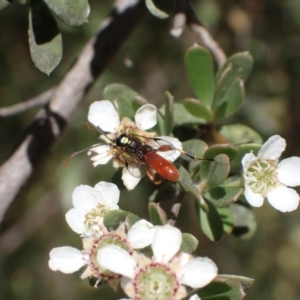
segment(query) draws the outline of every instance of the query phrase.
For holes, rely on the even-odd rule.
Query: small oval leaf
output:
[[[155,16],[162,19],[169,17],[170,13],[171,15],[174,10],[176,5],[176,0],[146,0],[146,5],[149,11]]]
[[[193,115],[199,118],[204,119],[209,122],[213,120],[211,111],[200,101],[195,99],[189,98],[188,98],[184,100],[184,105],[187,110],[188,111]]]
[[[167,220],[167,217],[165,212],[160,206],[158,203],[150,202],[149,201],[148,207],[150,222],[154,225],[162,225],[166,224]]]
[[[214,78],[213,61],[211,55],[208,50],[198,45],[196,45],[187,50],[185,57],[185,66],[189,82],[196,96],[202,103],[208,107],[211,107],[212,102],[213,98],[214,88]]]
[[[86,22],[90,12],[90,8],[89,4],[87,0],[75,0],[77,1],[71,0],[44,0],[47,4],[60,19],[66,24],[70,26],[79,26]]]
[[[217,119],[227,117],[231,115],[238,110],[241,106],[245,98],[244,87],[243,81],[241,79],[237,78],[233,83],[232,85],[228,87],[228,89],[225,94],[224,93],[223,99],[218,102],[218,106],[216,109],[215,115],[215,119]]]
[[[168,136],[172,133],[174,124],[174,102],[173,98],[175,98],[168,92],[166,92],[165,95],[165,107],[164,118],[163,135],[167,135]]]
[[[34,63],[37,68],[41,71],[49,75],[53,70],[59,63],[61,59],[62,55],[62,38],[56,23],[50,11],[45,3],[37,0],[38,1],[32,1],[29,16],[29,43],[31,56]]]
[[[198,246],[198,242],[199,243],[195,236],[189,233],[182,233],[182,242],[181,246],[180,251],[182,251],[186,253],[193,254],[196,250]]]
[[[209,208],[208,212],[203,211],[200,207],[199,210],[199,216],[201,227],[204,233],[209,239],[213,241],[217,241],[221,239],[223,235],[223,223],[221,218],[218,212],[214,206],[208,200],[207,202],[208,208]]]

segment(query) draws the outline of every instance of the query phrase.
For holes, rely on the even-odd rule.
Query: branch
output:
[[[37,106],[42,106],[48,103],[51,96],[51,95],[55,89],[53,88],[47,91],[46,91],[39,95],[27,101],[10,106],[11,107],[0,108],[0,117],[5,117],[13,115],[24,112],[25,111]]]
[[[226,61],[226,56],[224,52],[208,31],[201,23],[197,17],[195,13],[188,0],[177,0],[177,6],[175,12],[174,21],[179,23],[177,28],[176,23],[173,31],[175,36],[180,35],[180,28],[183,24],[181,23],[186,23],[196,35],[199,39],[201,44],[203,45],[210,51],[218,65],[219,69]],[[181,18],[183,14],[186,18]]]
[[[98,76],[102,73],[118,50],[123,42],[135,27],[138,22],[145,14],[146,10],[144,2],[145,1],[141,0],[136,3],[114,9],[109,18],[103,21],[97,34],[88,42],[75,63],[70,70],[64,77],[53,93],[48,106],[40,111],[25,132],[15,151],[4,164],[0,167],[0,222],[2,221],[8,208],[20,189],[26,182],[33,172],[35,167],[47,152],[50,146],[61,133],[72,113],[93,84]]]

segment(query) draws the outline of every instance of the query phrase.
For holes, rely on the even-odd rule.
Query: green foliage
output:
[[[171,15],[174,10],[176,5],[176,0],[146,0],[146,5],[149,11],[155,16],[162,19],[169,17],[170,13]]]
[[[166,214],[164,210],[162,209],[158,203],[150,202],[149,203],[148,207],[149,213],[149,218],[151,223],[155,225],[162,225],[166,224],[167,220]]]
[[[31,56],[34,63],[37,68],[41,71],[49,75],[53,70],[59,63],[61,59],[62,55],[62,38],[58,28],[54,19],[50,11],[47,6],[43,1],[36,0],[31,2],[31,6],[29,16],[29,43]]]
[[[245,295],[244,291],[252,286],[254,280],[250,278],[239,276],[223,275],[219,275],[215,280],[205,287],[197,291],[197,293],[201,299],[227,300],[237,300],[244,299]]]
[[[89,15],[90,11],[90,9],[89,4],[87,0],[75,0],[77,1],[69,0],[44,0],[45,2],[51,9],[66,25],[73,26],[79,26],[87,22],[87,19]]]
[[[186,253],[193,254],[196,250],[198,246],[198,241],[192,234],[186,233],[182,233],[182,243],[180,251],[182,251]]]
[[[188,78],[190,84],[196,96],[203,105],[210,109],[212,103],[213,97],[214,88],[213,67],[213,63],[211,55],[206,48],[201,47],[197,45],[195,45],[187,51],[185,55],[185,65]]]

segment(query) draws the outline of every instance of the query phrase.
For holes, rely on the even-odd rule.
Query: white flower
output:
[[[213,280],[217,274],[217,267],[209,258],[197,257],[195,258],[186,253],[179,252],[182,241],[182,236],[180,231],[176,228],[169,225],[163,226],[156,226],[153,236],[151,246],[153,252],[153,256],[152,260],[141,254],[135,252],[131,255],[119,247],[114,245],[110,245],[99,249],[97,256],[98,262],[107,269],[115,273],[124,276],[121,280],[121,285],[127,295],[133,299],[149,299],[166,300],[171,299],[175,300],[185,298],[188,294],[185,285],[195,289],[203,287]]]
[[[100,225],[101,229],[96,236],[85,238],[83,238],[83,250],[81,251],[75,248],[67,246],[55,248],[50,251],[49,268],[54,271],[59,271],[68,274],[78,271],[81,267],[86,266],[86,270],[82,274],[81,278],[93,277],[96,278],[96,285],[103,280],[107,280],[111,286],[115,288],[119,281],[120,275],[111,272],[101,265],[97,259],[97,253],[103,246],[112,245],[117,245],[122,248],[123,251],[130,253],[135,249],[143,248],[151,244],[155,226],[143,219],[138,221],[129,229],[126,235],[125,224],[123,223],[114,231],[108,231],[103,224]]]
[[[249,153],[244,156],[242,160],[243,169],[244,169],[245,192],[245,196],[247,200],[252,206],[259,207],[263,205],[264,198],[267,198],[270,204],[276,209],[282,212],[288,212],[297,209],[299,202],[299,196],[295,190],[290,187],[300,186],[300,157],[290,157],[279,162],[279,157],[286,147],[286,143],[284,139],[278,135],[274,135],[266,141],[258,153],[257,158],[253,153]]]
[[[114,158],[114,167],[123,167],[122,179],[127,189],[132,190],[138,183],[143,172],[129,172],[125,166],[126,162],[124,156],[118,152],[115,143],[116,138],[123,133],[135,133],[142,136],[149,137],[156,137],[156,133],[144,132],[157,124],[157,109],[154,105],[146,104],[138,109],[135,115],[135,123],[127,118],[120,119],[119,115],[112,102],[105,100],[101,101],[97,101],[91,104],[88,115],[88,121],[100,130],[109,134],[105,135],[101,135],[101,137],[107,144],[91,147],[88,153],[89,155],[93,152],[97,154],[91,158],[94,166],[105,164],[111,159]],[[177,149],[182,149],[181,143],[178,139],[170,137],[158,137],[172,144]],[[165,152],[159,152],[157,153],[172,162],[179,157],[180,153],[179,151],[174,151],[174,154],[170,155]],[[131,174],[136,173],[135,176]]]
[[[66,220],[71,229],[77,233],[83,235],[87,236],[91,234],[100,230],[99,226],[99,222],[103,219],[103,214],[110,210],[115,210],[119,208],[117,204],[119,200],[120,192],[117,186],[114,184],[102,181],[96,184],[94,188],[87,185],[81,185],[75,188],[72,195],[72,200],[74,208],[70,209],[66,214]]]

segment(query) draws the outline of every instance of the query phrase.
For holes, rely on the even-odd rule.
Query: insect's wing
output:
[[[180,155],[176,155],[176,153],[178,152],[177,151],[173,144],[166,140],[162,138],[152,138],[146,140],[146,143],[151,146],[154,150],[156,152],[161,156],[170,161],[173,161]],[[175,155],[177,156],[174,160],[173,156]]]
[[[147,171],[147,167],[146,163],[141,160],[135,155],[129,153],[123,152],[121,155],[125,163],[125,166],[130,174],[134,177],[139,178],[141,178],[146,175]]]

